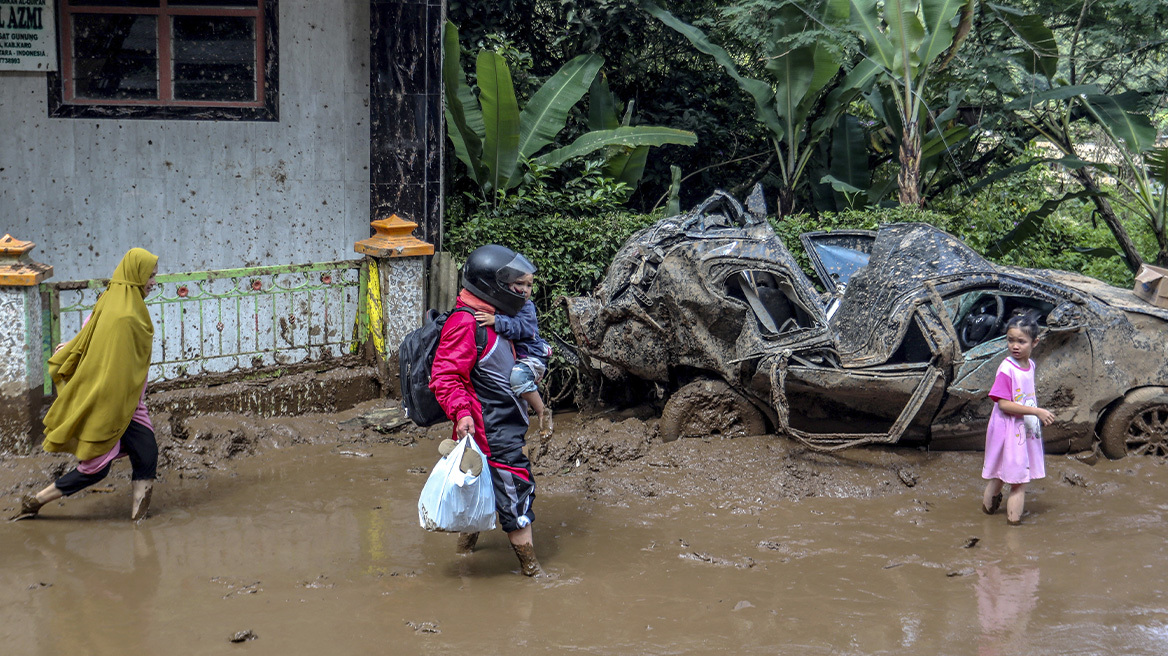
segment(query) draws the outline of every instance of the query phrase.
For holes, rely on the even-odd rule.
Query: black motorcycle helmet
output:
[[[510,316],[516,316],[527,300],[524,296],[511,291],[509,285],[524,275],[534,275],[538,269],[526,258],[505,246],[490,244],[478,248],[470,254],[463,268],[462,283],[463,287],[479,298],[491,304],[498,311]]]

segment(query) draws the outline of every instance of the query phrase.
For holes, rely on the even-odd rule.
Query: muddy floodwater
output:
[[[369,405],[341,415],[265,421],[222,417],[177,432],[159,431],[164,460],[149,517],[137,526],[129,521],[129,469],[124,460],[98,489],[46,507],[37,520],[0,524],[0,653],[18,655],[107,654],[388,654],[511,653],[664,654],[1168,654],[1168,526],[1168,471],[1158,459],[1101,460],[1093,466],[1066,456],[1047,456],[1048,478],[1031,485],[1023,527],[979,512],[981,454],[870,448],[820,456],[776,436],[658,442],[653,418],[559,415],[556,433],[538,455],[535,542],[548,579],[523,578],[503,533],[485,534],[473,556],[455,556],[453,535],[427,533],[418,527],[416,502],[444,430],[382,432],[345,423]],[[47,455],[0,461],[4,513],[15,512],[18,496],[69,461]],[[197,443],[233,438],[234,452]]]

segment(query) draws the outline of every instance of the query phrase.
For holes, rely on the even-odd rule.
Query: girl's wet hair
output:
[[[1012,328],[1017,328],[1023,332],[1033,341],[1037,339],[1039,327],[1034,313],[1026,312],[1015,315],[1007,321],[1006,328],[1007,333]]]

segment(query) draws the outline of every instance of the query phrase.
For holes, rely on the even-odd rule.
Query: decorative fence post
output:
[[[43,401],[44,361],[43,311],[39,293],[39,283],[52,275],[52,267],[32,261],[28,256],[35,244],[18,240],[6,234],[0,241],[0,453],[27,453],[40,430],[39,413]]]
[[[396,358],[398,346],[406,334],[421,325],[424,309],[424,257],[434,254],[434,245],[415,238],[412,234],[417,224],[394,215],[371,222],[376,235],[355,243],[355,251],[367,255],[369,260],[367,300],[369,306],[366,310],[371,339],[379,357],[386,362]]]

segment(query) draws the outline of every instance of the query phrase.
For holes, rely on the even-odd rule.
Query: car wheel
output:
[[[1119,405],[1109,413],[1102,426],[1100,448],[1107,457],[1117,459],[1129,455],[1145,455],[1168,456],[1168,389],[1157,387],[1147,387],[1128,393]]]
[[[760,411],[747,399],[723,381],[707,380],[698,380],[685,385],[669,398],[665,405],[659,425],[659,433],[663,441],[668,442],[683,437],[702,437],[714,435],[730,437],[765,434],[767,425]]]

